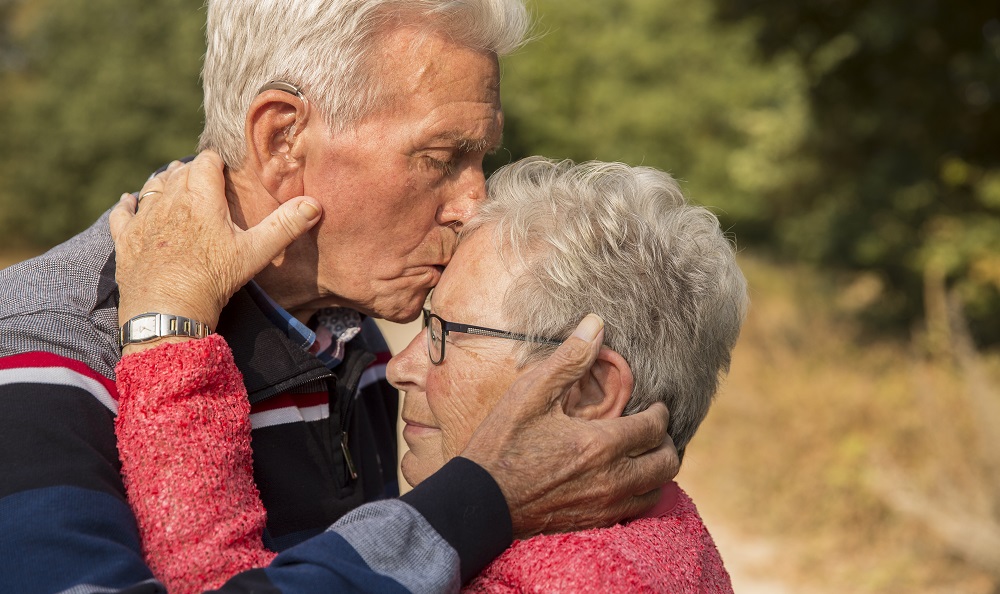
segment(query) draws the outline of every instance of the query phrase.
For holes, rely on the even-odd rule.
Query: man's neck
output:
[[[310,305],[304,295],[309,289],[301,286],[303,278],[309,278],[309,272],[296,273],[296,260],[293,251],[302,251],[306,245],[293,245],[286,253],[282,253],[269,265],[255,276],[254,280],[271,299],[301,322],[306,323],[318,308]],[[226,195],[232,220],[236,225],[245,230],[258,224],[280,205],[280,200],[269,194],[247,167],[236,172],[227,167],[225,171],[226,185]]]

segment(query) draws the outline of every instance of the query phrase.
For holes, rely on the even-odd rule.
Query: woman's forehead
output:
[[[444,272],[439,283],[428,297],[429,310],[450,321],[488,325],[487,323],[501,324],[506,321],[502,311],[503,298],[514,277],[501,258],[499,252],[487,233],[476,232],[462,241]]]

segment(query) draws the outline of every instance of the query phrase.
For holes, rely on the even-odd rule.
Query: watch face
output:
[[[140,340],[155,336],[158,329],[156,316],[150,316],[137,319],[133,319],[130,328],[130,335],[133,340],[139,339]]]

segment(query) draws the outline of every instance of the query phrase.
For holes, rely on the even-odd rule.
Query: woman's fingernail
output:
[[[572,336],[576,337],[588,342],[592,342],[604,326],[604,321],[597,314],[588,314],[577,327]]]
[[[305,219],[310,221],[319,216],[319,210],[313,203],[306,201],[301,201],[298,206],[297,209],[300,215],[304,217]]]

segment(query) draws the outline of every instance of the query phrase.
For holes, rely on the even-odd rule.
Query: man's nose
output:
[[[457,177],[453,191],[439,213],[439,223],[443,225],[451,225],[457,230],[475,214],[480,204],[484,201],[486,196],[485,177],[481,163],[474,166],[470,166],[462,170]]]

